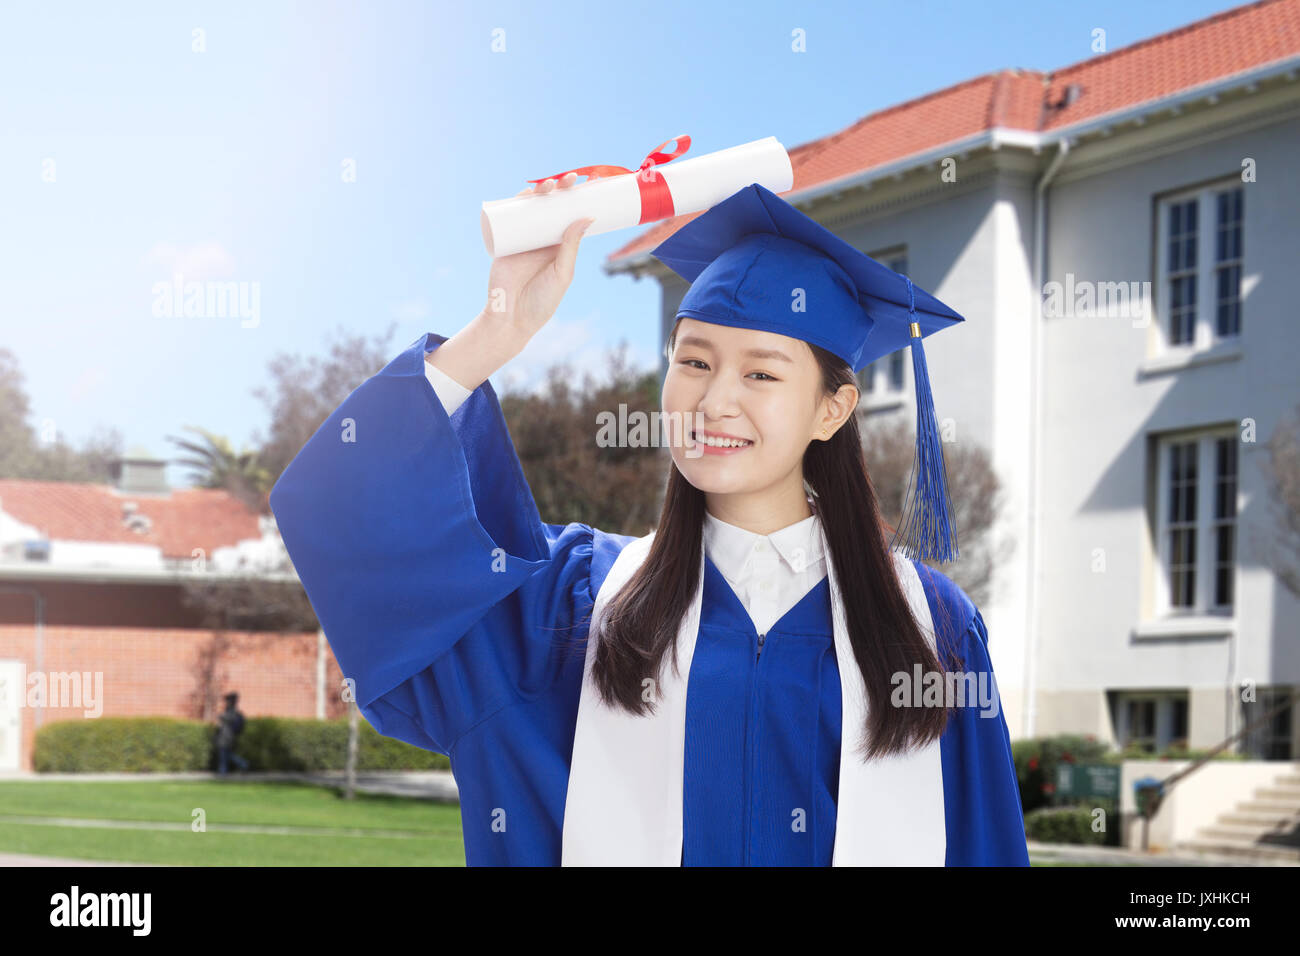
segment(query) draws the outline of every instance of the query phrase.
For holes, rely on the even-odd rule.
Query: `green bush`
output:
[[[160,717],[106,718],[64,721],[45,725],[36,733],[33,761],[36,772],[166,772],[205,771],[216,770],[215,725],[197,721]],[[307,718],[249,717],[235,749],[254,771],[342,770],[345,766],[348,728],[347,718],[325,721]],[[364,720],[359,722],[357,770],[403,770],[450,769],[448,757],[379,734]]]
[[[1118,833],[1118,820],[1108,810],[1106,818],[1106,831],[1098,832],[1093,830],[1093,808],[1084,806],[1068,806],[1064,807],[1039,807],[1025,815],[1025,831],[1028,839],[1047,843],[1101,845],[1116,842],[1110,838],[1110,833]]]
[[[212,755],[213,730],[201,722],[162,717],[120,718],[101,717],[93,720],[71,720],[45,724],[36,732],[33,760],[37,772],[150,772],[206,770]]]
[[[1016,770],[1023,808],[1026,815],[1040,807],[1049,805],[1055,790],[1058,764],[1062,761],[1087,764],[1120,762],[1120,756],[1092,735],[1060,735],[1052,737],[1023,739],[1012,742],[1012,755]]]

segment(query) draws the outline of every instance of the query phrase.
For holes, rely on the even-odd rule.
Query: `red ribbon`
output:
[[[571,171],[589,177],[594,175],[602,177],[625,174],[636,174],[641,201],[642,214],[638,224],[644,224],[675,216],[675,209],[668,185],[652,168],[658,164],[666,163],[684,154],[690,147],[690,137],[683,134],[666,141],[649,153],[636,171],[619,166],[607,165],[586,166],[564,171],[555,175],[526,181],[539,184],[547,179],[559,179]],[[662,151],[671,142],[677,142],[677,148],[669,154]]]

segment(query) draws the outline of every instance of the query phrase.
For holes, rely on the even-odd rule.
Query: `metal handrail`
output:
[[[1235,741],[1280,713],[1292,707],[1300,697],[1300,691],[1294,691],[1282,703],[1224,740],[1188,766],[1153,785],[1138,789],[1155,791],[1145,800],[1145,810],[1142,814],[1143,822],[1143,834],[1142,847],[1145,851],[1148,847],[1148,828],[1150,819],[1155,816],[1164,798],[1175,784],[1195,771]],[[1140,811],[1143,801],[1139,802]]]

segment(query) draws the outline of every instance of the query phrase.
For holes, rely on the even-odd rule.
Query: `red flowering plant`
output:
[[[1013,760],[1015,764],[1023,809],[1025,813],[1051,802],[1057,791],[1057,769],[1062,762],[1069,764],[1105,762],[1110,748],[1097,740],[1095,735],[1061,735],[1052,737],[1016,740],[1012,744]]]

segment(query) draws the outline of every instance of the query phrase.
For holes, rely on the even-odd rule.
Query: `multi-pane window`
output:
[[[1158,535],[1161,578],[1160,610],[1165,614],[1228,612],[1233,608],[1236,552],[1238,441],[1236,432],[1218,432],[1168,438],[1159,443]]]
[[[1213,531],[1215,544],[1214,561],[1214,594],[1212,604],[1215,608],[1233,605],[1233,589],[1235,556],[1238,444],[1235,437],[1216,438],[1213,445],[1216,464],[1215,479],[1215,501],[1213,519]]]
[[[1191,199],[1183,202],[1171,203],[1168,209],[1169,225],[1167,286],[1169,290],[1169,335],[1171,344],[1191,343],[1194,339],[1196,314],[1197,261],[1197,200]]]
[[[1216,333],[1221,337],[1237,335],[1240,330],[1241,306],[1241,280],[1242,218],[1243,192],[1241,186],[1230,190],[1222,191],[1215,195],[1217,224],[1215,266],[1216,294]]]
[[[900,349],[883,358],[871,363],[863,369],[860,376],[864,393],[875,393],[878,378],[881,383],[881,392],[886,393],[902,392],[905,386],[905,362],[908,349]]]
[[[902,348],[871,363],[862,370],[860,377],[864,393],[876,393],[878,383],[880,393],[889,394],[903,391],[906,384],[906,360],[908,356],[908,348]],[[907,271],[907,257],[905,253],[877,257],[884,265],[901,275],[905,275]]]
[[[1169,486],[1168,537],[1168,573],[1170,589],[1169,604],[1173,607],[1191,607],[1195,600],[1197,513],[1197,442],[1171,443],[1168,450],[1169,471],[1167,477]]]
[[[1159,209],[1159,274],[1164,303],[1162,311],[1164,338],[1169,347],[1197,349],[1240,335],[1242,319],[1241,301],[1243,252],[1244,190],[1236,180],[1231,186],[1219,185],[1182,193],[1162,199]]]
[[[1254,724],[1259,724],[1246,732],[1241,745],[1242,752],[1256,759],[1265,760],[1292,760],[1293,746],[1293,732],[1292,707],[1285,707],[1274,713],[1294,692],[1294,687],[1288,686],[1257,688],[1256,700],[1241,703],[1241,719],[1243,729]]]
[[[904,386],[904,360],[905,350],[901,349],[892,353],[888,356],[889,384],[890,390],[901,391]]]
[[[1188,699],[1184,696],[1179,696],[1170,699],[1169,710],[1169,723],[1170,745],[1175,746],[1187,746],[1188,738]]]
[[[1122,742],[1124,746],[1136,745],[1148,752],[1156,752],[1156,703],[1154,699],[1146,699],[1131,699],[1124,701],[1128,719],[1128,733]]]
[[[1114,693],[1113,714],[1116,736],[1121,749],[1134,746],[1145,752],[1155,754],[1172,747],[1186,747],[1188,742],[1188,696],[1186,691],[1127,691]]]

